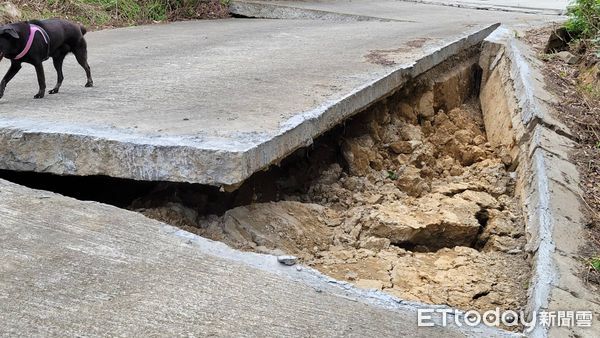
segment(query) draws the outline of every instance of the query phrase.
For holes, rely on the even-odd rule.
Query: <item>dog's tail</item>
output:
[[[80,25],[80,28],[82,35],[85,35],[87,32],[86,28],[82,25]]]

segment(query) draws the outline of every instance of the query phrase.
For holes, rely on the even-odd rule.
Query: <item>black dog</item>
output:
[[[90,68],[87,62],[87,45],[84,36],[86,32],[84,27],[64,20],[50,19],[50,20],[22,22],[0,26],[0,61],[4,57],[11,59],[11,65],[8,71],[0,83],[0,98],[2,98],[6,85],[20,70],[23,62],[32,64],[36,70],[39,86],[39,91],[33,98],[43,98],[46,89],[45,76],[42,62],[52,56],[54,66],[57,72],[57,85],[48,93],[53,94],[58,93],[63,80],[62,64],[65,57],[70,51],[74,54],[79,64],[84,68],[87,78],[86,87],[92,87],[93,83]]]

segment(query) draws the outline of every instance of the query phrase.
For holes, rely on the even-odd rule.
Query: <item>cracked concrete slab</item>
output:
[[[536,148],[531,159],[528,178],[531,183],[526,191],[525,202],[528,207],[527,226],[530,238],[528,245],[531,252],[535,254],[535,273],[531,292],[543,291],[545,297],[533,298],[532,310],[563,311],[572,310],[577,311],[582,310],[591,311],[594,323],[600,322],[600,297],[583,281],[580,248],[585,241],[585,222],[581,211],[582,201],[577,170],[573,164],[542,148]],[[536,327],[534,336],[562,337],[567,336],[594,337],[600,334],[598,324],[590,327],[580,327],[576,326],[566,327],[555,326],[550,328]]]
[[[262,336],[290,337],[294,336],[409,337],[516,337],[511,333],[485,327],[470,328],[453,326],[415,327],[417,310],[421,305],[402,302],[377,291],[360,290],[321,275],[309,268],[281,265],[274,256],[238,252],[225,246],[146,218],[139,214],[94,202],[84,202],[43,191],[34,190],[0,180],[0,323],[0,336],[88,336]]]
[[[0,103],[0,169],[46,172],[64,175],[103,175],[141,180],[181,181],[214,185],[235,185],[299,148],[311,143],[312,139],[404,83],[406,79],[420,74],[461,50],[478,43],[496,27],[466,19],[449,26],[443,22],[414,23],[404,22],[333,22],[318,20],[246,20],[230,19],[123,28],[89,33],[87,37],[91,64],[96,87],[89,89],[82,88],[82,71],[71,57],[65,64],[66,79],[59,95],[50,95],[42,100],[32,100],[37,85],[32,67],[25,67],[9,85]],[[369,56],[375,53],[384,53],[387,61],[382,65]],[[55,75],[48,69],[48,83],[52,84]],[[1,63],[0,71],[6,70],[7,63]]]

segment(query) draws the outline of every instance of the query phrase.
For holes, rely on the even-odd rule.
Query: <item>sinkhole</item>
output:
[[[297,150],[279,163],[253,175],[235,191],[226,192],[218,188],[196,184],[165,182],[146,182],[100,176],[78,177],[2,170],[0,177],[29,187],[48,190],[79,199],[97,201],[128,209],[205,237],[225,243],[237,249],[277,255],[286,254],[297,256],[302,263],[334,278],[347,281],[361,288],[377,289],[405,300],[447,305],[462,309],[523,309],[526,304],[531,259],[525,250],[525,222],[518,197],[518,161],[509,142],[497,141],[514,137],[497,126],[507,126],[498,86],[499,80],[478,46],[460,53],[401,86],[314,140],[313,144]]]

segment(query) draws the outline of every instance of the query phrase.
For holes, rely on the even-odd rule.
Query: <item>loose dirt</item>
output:
[[[506,169],[512,166],[511,159],[504,148],[494,148],[487,142],[480,109],[473,95],[477,85],[472,65],[466,65],[449,78],[472,89],[456,99],[456,88],[438,83],[439,76],[425,78],[370,107],[340,127],[317,140],[312,148],[300,150],[280,166],[262,174],[242,187],[236,199],[239,206],[226,211],[222,215],[201,213],[197,207],[172,202],[152,208],[142,199],[133,203],[132,208],[147,215],[239,249],[274,254],[292,254],[301,258],[303,263],[337,279],[349,281],[359,287],[383,290],[402,299],[437,304],[446,304],[457,308],[486,310],[496,308],[518,310],[524,308],[530,273],[529,261],[525,251],[524,222],[514,196],[515,175]]]

